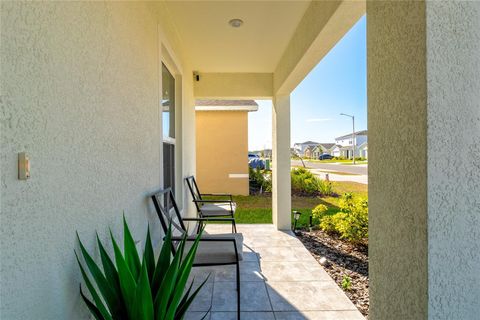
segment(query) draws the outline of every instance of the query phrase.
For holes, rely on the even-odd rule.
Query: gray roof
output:
[[[366,136],[367,134],[367,130],[361,130],[363,131],[359,131],[355,132],[356,137],[357,136],[362,135]],[[340,140],[352,137],[352,133],[349,134],[335,138],[336,140]]]
[[[325,149],[330,149],[336,145],[335,143],[321,143],[318,145]]]
[[[316,145],[320,144],[318,142],[310,141],[306,141],[302,143],[296,143],[294,144],[305,145]]]
[[[212,99],[210,100],[196,100],[196,106],[230,106],[234,107],[239,106],[254,106],[258,107],[258,104],[253,100],[216,100]]]

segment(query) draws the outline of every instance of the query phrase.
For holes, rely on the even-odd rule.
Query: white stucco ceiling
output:
[[[170,1],[165,2],[175,24],[188,58],[195,70],[203,72],[273,72],[298,24],[302,18],[310,2],[301,0],[293,1]],[[239,28],[233,28],[227,22],[234,18],[241,18],[245,23]]]

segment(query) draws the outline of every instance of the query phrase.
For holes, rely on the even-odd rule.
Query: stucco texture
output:
[[[109,226],[120,239],[122,211],[130,223],[136,240],[143,240],[148,220],[155,231],[159,228],[145,195],[159,187],[161,171],[159,96],[159,53],[158,18],[156,4],[136,3],[102,3],[98,2],[36,3],[1,2],[1,162],[0,319],[87,319],[87,310],[79,296],[80,273],[73,254],[76,230],[88,247],[93,249],[95,228],[106,239]],[[31,178],[27,181],[17,180],[17,152],[27,152],[31,161]]]
[[[472,320],[479,319],[480,301],[480,108],[480,3],[475,1],[427,2],[427,13],[428,119],[428,245],[429,319],[435,320],[452,319]]]
[[[426,79],[425,56],[426,52],[425,33],[425,3],[417,1],[367,1],[368,114],[369,146],[369,249],[370,263],[369,267],[370,279],[370,320],[427,319],[427,160],[426,156],[427,140]]]
[[[196,156],[197,160],[196,177],[201,192],[206,193],[228,193],[236,195],[249,195],[248,164],[248,112],[244,111],[196,111]],[[243,174],[248,176],[243,178],[232,178],[228,176],[231,174]]]

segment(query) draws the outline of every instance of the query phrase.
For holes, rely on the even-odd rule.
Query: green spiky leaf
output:
[[[123,217],[124,231],[124,250],[125,260],[135,280],[138,279],[139,274],[141,266],[139,257],[134,240],[129,229],[124,215]]]
[[[153,248],[150,233],[150,229],[148,225],[147,230],[147,234],[145,243],[144,254],[144,258],[147,270],[149,281],[151,283],[153,279],[153,277],[155,270],[155,260]]]
[[[92,313],[96,320],[105,320],[98,308],[85,296],[80,285],[80,294],[85,303],[90,311]]]
[[[153,277],[152,282],[152,292],[157,292],[161,284],[170,265],[172,257],[172,252],[171,254],[172,246],[172,229],[170,225],[167,231],[157,263],[155,268]]]
[[[77,237],[82,254],[82,255],[89,270],[96,283],[99,290],[109,309],[111,310],[115,310],[118,299],[118,295],[114,290],[109,284],[102,272],[93,259],[88,253],[80,239],[77,232]]]
[[[190,249],[183,260],[179,270],[175,285],[175,289],[172,295],[170,304],[166,315],[167,319],[173,318],[176,312],[182,297],[183,293],[183,289],[187,283],[190,272],[193,264],[196,251],[198,247],[202,230],[195,240]],[[183,247],[181,250],[183,257]],[[182,287],[182,291],[178,290]],[[186,238],[185,235],[184,242]]]
[[[76,252],[74,251],[76,259],[81,271],[83,279],[95,303],[95,305],[98,311],[101,315],[103,320],[104,319],[112,319],[112,318],[108,312],[100,297],[92,284],[81,263]],[[83,298],[83,294],[82,292],[82,296]]]
[[[210,273],[205,280],[200,284],[194,292],[190,295],[190,292],[193,286],[194,280],[192,280],[191,284],[178,306],[174,319],[183,319],[183,316],[184,318],[186,312],[193,301],[200,291],[207,282],[210,276]],[[210,310],[208,310],[202,319],[204,319],[207,315],[209,311]]]
[[[110,257],[106,251],[99,238],[98,233],[96,236],[103,268],[106,280],[112,288],[116,295],[116,304],[113,309],[110,310],[112,314],[115,318],[122,318],[122,316],[126,314],[125,304],[121,293],[120,282],[117,270]]]
[[[135,280],[114,238],[110,230],[112,242],[114,248],[116,265],[117,266],[120,283],[121,292],[126,305],[126,309],[130,319],[134,319],[133,314],[133,304],[135,300],[136,284]]]
[[[146,264],[145,258],[143,261],[138,283],[136,289],[135,296],[134,309],[135,319],[142,320],[153,320],[154,316],[153,298],[152,297],[151,291]]]

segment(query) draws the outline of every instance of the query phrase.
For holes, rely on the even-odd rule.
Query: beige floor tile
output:
[[[193,301],[188,310],[189,311],[209,311],[212,302],[213,288],[213,281],[208,281],[202,288],[199,292],[196,297]],[[199,286],[201,282],[197,281],[195,281],[194,285],[192,290],[195,290]]]
[[[244,259],[241,263],[241,297],[242,319],[275,320],[301,320],[305,319],[320,320],[360,320],[364,318],[333,280],[329,276],[292,232],[279,232],[271,225],[238,225],[238,231],[243,233],[244,237],[243,255]],[[203,280],[209,272],[211,275],[203,293],[189,311],[201,311],[210,309],[209,297],[212,304],[211,320],[223,320],[236,319],[236,295],[235,266],[215,266],[217,267],[195,268],[192,274],[198,280]],[[211,233],[229,233],[229,225],[208,225],[207,230]],[[194,319],[201,313],[191,312],[188,316]]]
[[[274,311],[319,311],[330,310],[334,311],[345,310],[357,310],[352,303],[344,294],[333,281],[309,281],[307,282],[267,282],[267,287],[272,306]]]
[[[260,269],[260,265],[258,261],[241,261],[240,264],[240,281],[264,281],[264,278],[262,274]],[[230,266],[219,266],[215,268],[215,281],[236,281],[236,268],[235,264]]]
[[[241,320],[275,320],[275,318],[273,312],[241,312]],[[212,312],[211,320],[237,320],[237,313],[235,312]]]
[[[298,239],[290,237],[280,238],[258,237],[253,237],[251,238],[245,238],[244,241],[245,244],[251,246],[252,248],[267,247],[277,247],[284,246],[288,247],[299,246],[303,246],[303,245]]]
[[[364,320],[364,318],[359,311],[308,311],[306,312],[275,312],[275,316],[276,320]]]
[[[260,282],[241,282],[241,311],[272,311],[271,306],[265,286],[264,281]],[[237,301],[236,282],[215,282],[213,296],[212,311],[237,311]]]
[[[262,273],[266,280],[267,281],[321,281],[325,280],[327,281],[331,280],[330,276],[326,272],[316,261],[305,262],[299,261],[288,262],[278,261],[262,261],[261,264]]]
[[[207,315],[207,312],[190,312],[190,311],[185,314],[184,320],[210,320],[211,318],[211,316],[209,312]]]
[[[261,262],[266,261],[278,261],[282,262],[295,261],[315,261],[312,255],[303,247],[259,247],[254,250],[259,254],[259,258]]]

